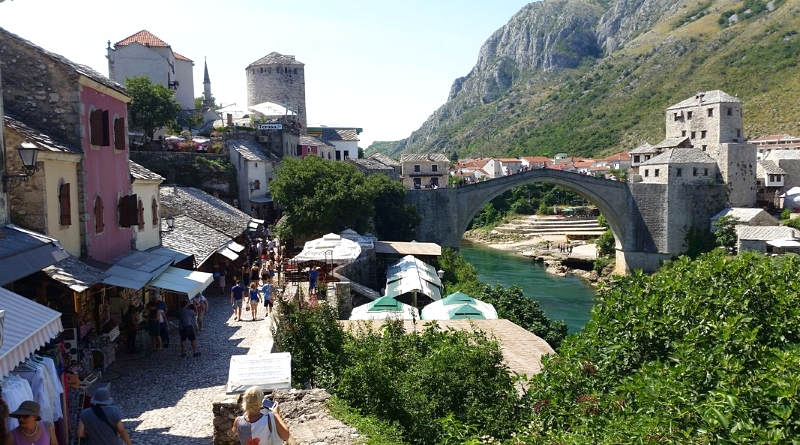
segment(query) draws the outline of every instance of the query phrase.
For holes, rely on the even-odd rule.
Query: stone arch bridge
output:
[[[617,273],[626,273],[635,269],[655,271],[663,261],[685,251],[686,232],[692,227],[708,227],[710,217],[725,206],[727,195],[723,185],[697,186],[633,183],[615,181],[572,172],[541,168],[454,188],[409,190],[408,202],[416,207],[422,219],[417,228],[417,240],[435,242],[445,246],[457,248],[469,223],[487,202],[506,191],[527,183],[546,182],[560,185],[579,194],[598,207],[607,220],[616,240]]]

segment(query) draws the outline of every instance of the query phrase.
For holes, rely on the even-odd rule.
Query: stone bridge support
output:
[[[710,216],[723,207],[725,202],[724,187],[718,186],[685,187],[660,184],[632,184],[552,169],[535,169],[525,172],[456,188],[409,191],[408,202],[416,207],[421,217],[417,232],[417,240],[435,242],[450,247],[457,248],[469,223],[487,202],[506,191],[527,183],[544,182],[557,184],[576,192],[598,207],[607,220],[616,240],[617,273],[627,273],[633,270],[655,271],[663,261],[684,252],[685,232],[692,226],[708,227]],[[705,204],[698,207],[697,201]]]

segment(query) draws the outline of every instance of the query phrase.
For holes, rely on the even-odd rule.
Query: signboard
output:
[[[228,394],[245,392],[249,387],[258,386],[263,390],[286,389],[291,389],[291,355],[287,352],[275,353],[240,355],[231,356],[228,380],[226,390]]]
[[[276,123],[268,123],[264,124],[258,124],[258,130],[282,130],[282,124]]]

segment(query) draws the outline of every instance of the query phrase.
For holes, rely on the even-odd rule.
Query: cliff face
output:
[[[453,81],[448,100],[405,140],[380,146],[387,153],[430,151],[457,152],[461,155],[540,154],[563,151],[586,155],[629,148],[630,144],[663,136],[663,108],[703,89],[724,89],[745,99],[746,132],[797,132],[800,128],[799,99],[780,95],[789,85],[800,86],[800,72],[796,55],[800,49],[800,0],[752,0],[764,4],[745,12],[736,0],[609,0],[543,0],[524,7],[486,40],[479,52],[476,66],[465,76]],[[739,22],[727,20],[735,12]],[[780,68],[771,70],[766,59]],[[777,117],[774,110],[785,114]]]

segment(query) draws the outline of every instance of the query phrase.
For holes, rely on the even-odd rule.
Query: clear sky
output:
[[[505,23],[527,2],[523,0],[417,0],[407,1],[371,0],[260,1],[152,0],[121,1],[107,0],[7,0],[0,3],[0,26],[47,49],[89,66],[108,76],[106,41],[116,42],[143,29],[148,30],[171,45],[173,50],[195,61],[194,78],[195,97],[202,94],[203,58],[207,56],[213,93],[218,103],[246,106],[245,66],[272,51],[293,55],[305,65],[308,124],[363,127],[360,145],[365,147],[374,140],[394,140],[406,137],[445,101],[453,80],[468,73],[476,62],[479,48],[489,35]]]

